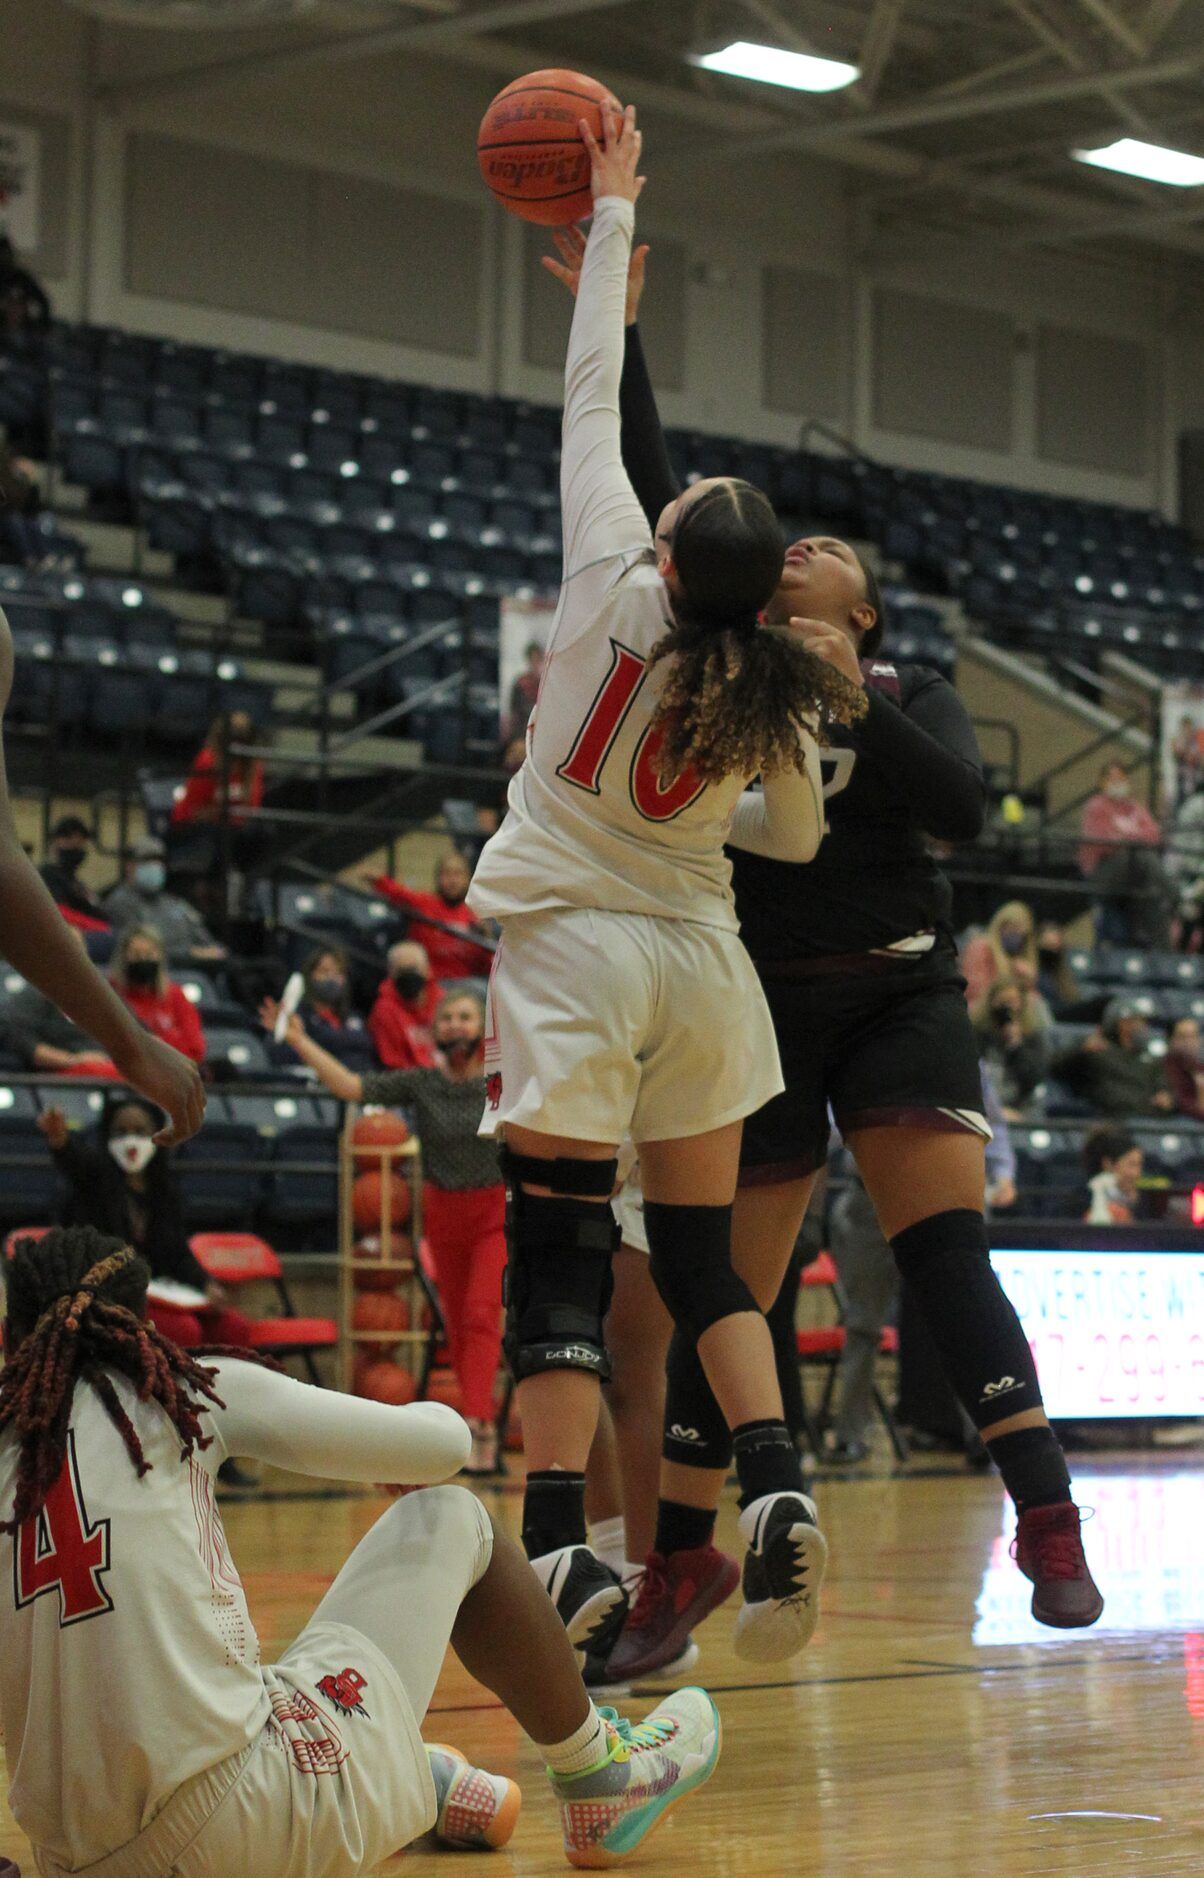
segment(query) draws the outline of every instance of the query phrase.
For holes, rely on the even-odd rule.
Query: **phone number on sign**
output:
[[[1189,1415],[1204,1412],[1204,1333],[1175,1331],[1165,1335],[1155,1332],[1100,1331],[1090,1335],[1049,1330],[1029,1340],[1048,1409],[1053,1417],[1083,1414]]]

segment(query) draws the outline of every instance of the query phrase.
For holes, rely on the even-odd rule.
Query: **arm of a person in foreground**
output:
[[[973,726],[965,706],[951,684],[935,675],[910,699],[905,712],[881,691],[867,686],[867,714],[851,730],[856,749],[872,756],[881,764],[895,790],[931,837],[952,841],[973,841],[981,832],[985,820],[986,796],[981,759]]]
[[[819,751],[812,736],[803,732],[799,736],[807,757],[804,770],[784,770],[764,782],[763,789],[746,791],[734,808],[727,844],[772,859],[800,863],[814,860],[826,829]]]
[[[472,1439],[467,1424],[455,1411],[440,1403],[417,1403],[402,1407],[383,1405],[308,1384],[248,1362],[230,1358],[216,1360],[216,1392],[226,1405],[207,1418],[226,1454],[244,1455],[303,1475],[368,1483],[385,1482],[407,1485],[435,1484],[455,1475],[468,1459]]]
[[[13,816],[0,741],[0,954],[92,1038],[128,1082],[168,1112],[172,1123],[169,1140],[184,1140],[196,1132],[203,1118],[205,1095],[196,1067],[143,1030],[79,946],[22,847]],[[0,718],[7,705],[13,675],[13,647],[6,619],[0,611]]]

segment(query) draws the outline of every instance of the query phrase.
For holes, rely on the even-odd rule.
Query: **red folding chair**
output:
[[[23,1239],[42,1240],[53,1228],[47,1225],[37,1225],[11,1229],[4,1239],[4,1250],[6,1262],[12,1260],[17,1242]]]
[[[282,1315],[251,1321],[251,1346],[284,1362],[291,1357],[300,1357],[312,1382],[319,1385],[321,1380],[314,1358],[317,1351],[338,1347],[338,1326],[332,1318],[299,1316],[292,1302],[278,1255],[264,1240],[253,1233],[195,1233],[189,1243],[194,1256],[210,1278],[219,1283],[232,1287],[255,1281],[273,1284],[282,1307]]]
[[[807,1414],[807,1434],[814,1451],[821,1455],[820,1435],[829,1423],[838,1367],[847,1339],[844,1321],[847,1315],[847,1301],[834,1260],[827,1251],[823,1251],[801,1273],[801,1287],[823,1287],[831,1290],[838,1320],[836,1325],[795,1332],[800,1365],[826,1369],[826,1375],[818,1419]],[[876,1381],[873,1387],[873,1400],[898,1462],[905,1463],[909,1458],[909,1447],[881,1390]],[[898,1330],[888,1325],[882,1331],[878,1347],[880,1355],[898,1357]]]

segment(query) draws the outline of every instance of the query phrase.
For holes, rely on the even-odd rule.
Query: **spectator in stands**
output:
[[[88,856],[92,841],[92,831],[79,815],[69,814],[59,818],[50,830],[49,859],[37,870],[67,922],[85,931],[108,932],[111,925],[100,898],[78,878],[80,869]]]
[[[66,1016],[53,1001],[30,984],[26,984],[7,1007],[0,1023],[0,1041],[20,1059],[24,1069],[64,1075],[117,1078],[118,1073],[114,1065],[83,1031]],[[86,950],[82,933],[76,927],[71,929],[82,950]]]
[[[115,990],[144,1028],[200,1065],[204,1061],[206,1046],[200,1015],[180,986],[167,975],[163,943],[153,927],[133,927],[120,937],[109,974]]]
[[[1038,968],[1035,921],[1031,910],[1024,902],[1012,901],[999,908],[984,931],[967,943],[962,953],[961,966],[966,982],[966,996],[972,1007],[1000,979],[1022,979],[1035,986]]]
[[[1084,1144],[1084,1161],[1086,1166],[1090,1199],[1084,1221],[1094,1225],[1128,1225],[1135,1220],[1140,1199],[1139,1186],[1143,1170],[1143,1151],[1132,1135],[1119,1127],[1105,1126],[1091,1130]]]
[[[1176,1021],[1171,1028],[1164,1066],[1165,1079],[1173,1099],[1176,1112],[1195,1121],[1204,1121],[1204,1066],[1201,1062],[1199,1022],[1193,1017],[1185,1017]]]
[[[14,335],[47,330],[51,319],[51,304],[42,286],[31,272],[19,263],[11,237],[0,232],[0,334]]]
[[[254,743],[255,725],[248,712],[237,711],[219,716],[211,726],[205,741],[194,760],[183,793],[172,809],[171,822],[173,829],[219,822],[228,776],[229,824],[235,830],[245,827],[247,811],[262,806],[264,769],[261,758],[226,757],[230,747]]]
[[[477,1135],[485,1101],[483,1005],[475,995],[448,991],[434,1018],[441,1066],[356,1076],[315,1044],[296,1015],[289,1021],[288,1044],[340,1100],[409,1108],[413,1112],[423,1155],[425,1231],[432,1251],[445,1326],[473,1442],[468,1472],[486,1474],[501,1470],[492,1401],[500,1357],[502,1274],[506,1260],[504,1233],[505,1196],[499,1173],[496,1142]],[[279,1008],[269,999],[260,1014],[265,1025],[274,1025]]]
[[[36,524],[41,502],[32,464],[14,453],[6,443],[0,442],[0,561],[29,569],[41,568],[48,558],[47,543]]]
[[[536,704],[544,666],[545,650],[538,640],[531,640],[525,648],[526,668],[513,681],[509,702],[509,737],[511,741],[524,738],[528,723]]]
[[[135,842],[124,865],[123,879],[104,896],[104,911],[118,931],[134,925],[151,926],[159,934],[168,953],[178,958],[186,957],[198,963],[225,960],[228,951],[211,936],[199,912],[185,899],[167,890],[166,845],[155,836],[146,836]]]
[[[350,1070],[362,1074],[378,1067],[372,1039],[361,1017],[352,1008],[349,958],[339,946],[327,945],[313,950],[302,967],[305,987],[300,1010],[307,1032],[314,1042]],[[269,1054],[274,1065],[295,1063],[295,1054],[287,1043],[269,1043]]]
[[[1067,959],[1064,933],[1057,921],[1045,921],[1037,932],[1037,989],[1055,1021],[1067,1021],[1082,1002],[1081,990]]]
[[[1035,1109],[1038,1089],[1048,1072],[1050,1056],[1048,1037],[1049,1013],[1039,993],[1005,978],[996,981],[971,1008],[971,1017],[978,1041],[980,1058],[992,1071],[1008,1122],[1018,1122]]]
[[[1087,1103],[1093,1112],[1120,1121],[1141,1115],[1164,1114],[1174,1109],[1174,1099],[1166,1083],[1163,1062],[1148,1052],[1149,1026],[1145,1015],[1131,999],[1122,996],[1113,999],[1106,1008],[1101,1026],[1081,1043],[1055,1057],[1051,1071],[1067,1089]]]
[[[190,1251],[185,1230],[182,1202],[169,1151],[153,1141],[166,1122],[162,1112],[139,1096],[121,1090],[109,1097],[97,1128],[84,1136],[71,1130],[62,1111],[53,1106],[43,1111],[36,1122],[69,1189],[61,1223],[90,1226],[135,1248],[150,1268],[152,1281],[147,1313],[159,1330],[187,1349],[207,1345],[251,1347],[251,1325],[243,1314],[231,1308],[224,1288],[209,1277]],[[155,1294],[156,1282],[185,1287],[196,1296],[185,1305]],[[226,1462],[218,1476],[227,1485],[254,1485],[233,1462]]]
[[[428,1068],[436,1065],[432,1022],[443,991],[433,978],[427,949],[414,941],[402,941],[391,947],[387,957],[388,975],[381,983],[367,1025],[380,1065],[386,1069]]]
[[[370,876],[371,889],[403,908],[410,917],[410,926],[421,928],[420,936],[428,954],[433,976],[442,983],[469,976],[487,977],[492,963],[492,951],[466,935],[484,933],[465,904],[471,877],[468,863],[456,850],[449,850],[437,865],[434,893],[420,892],[386,875]],[[465,936],[441,930],[448,926],[461,929]]]
[[[1096,935],[1099,943],[1160,948],[1169,945],[1171,912],[1175,899],[1158,851],[1162,842],[1162,827],[1148,808],[1133,797],[1131,778],[1122,761],[1111,760],[1101,769],[1097,791],[1087,802],[1082,815],[1079,867],[1095,891]]]

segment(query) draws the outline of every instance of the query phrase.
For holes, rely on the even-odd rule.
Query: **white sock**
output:
[[[619,1576],[623,1575],[626,1564],[625,1522],[622,1514],[603,1520],[593,1522],[591,1529],[591,1547],[595,1554]]]
[[[607,1749],[605,1724],[591,1700],[587,1718],[574,1733],[559,1743],[539,1746],[550,1772],[562,1775],[571,1775],[586,1771],[600,1764],[605,1758]]]

